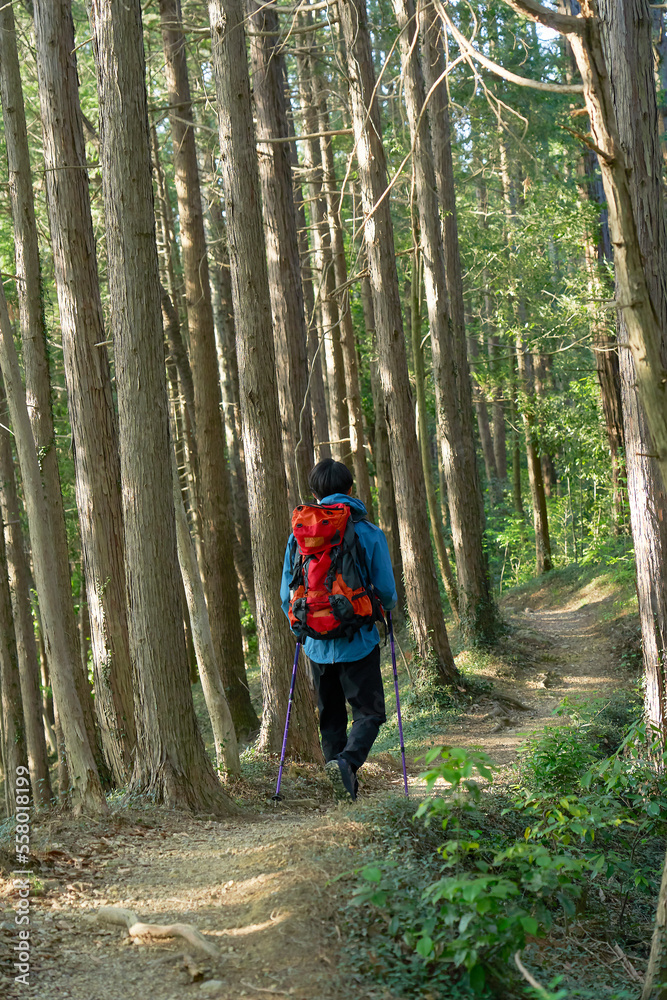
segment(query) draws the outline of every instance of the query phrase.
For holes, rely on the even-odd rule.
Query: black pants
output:
[[[380,648],[378,644],[366,657],[356,661],[333,663],[319,663],[311,660],[314,684],[318,695],[319,718],[323,754],[327,762],[340,755],[348,761],[353,771],[357,771],[365,761],[376,738],[381,724],[386,721],[384,694],[380,666]],[[346,701],[351,705],[353,716],[353,723],[348,737]]]

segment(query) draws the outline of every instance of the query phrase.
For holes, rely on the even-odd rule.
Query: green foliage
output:
[[[251,612],[247,601],[245,599],[242,603],[241,623],[248,653],[253,658],[257,656],[258,652],[258,642],[256,622]]]
[[[545,730],[531,734],[525,744],[519,751],[519,773],[522,786],[531,789],[541,789],[548,794],[572,790],[579,785],[582,770],[592,763],[596,756],[597,744],[591,740],[591,727],[586,725],[575,727],[550,727]]]
[[[351,927],[371,928],[355,945],[355,958],[401,997],[420,997],[427,984],[433,998],[492,996],[524,995],[589,999],[603,995],[578,984],[563,991],[556,980],[542,994],[526,988],[509,970],[512,955],[532,941],[585,916],[607,927],[606,933],[617,937],[649,919],[657,890],[667,827],[667,778],[660,743],[642,721],[639,694],[633,691],[575,706],[565,703],[556,712],[570,716],[570,725],[557,724],[530,736],[523,750],[515,788],[510,795],[493,790],[493,765],[484,752],[453,747],[435,748],[427,754],[424,778],[427,796],[412,817],[405,802],[384,803],[373,817],[372,852],[359,874],[347,915]],[[611,986],[607,996],[620,1000],[631,994]],[[368,820],[361,807],[359,820]]]

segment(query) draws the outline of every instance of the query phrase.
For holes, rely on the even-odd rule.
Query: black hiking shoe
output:
[[[343,757],[338,757],[328,762],[325,766],[326,773],[333,787],[335,797],[337,801],[356,801],[356,782],[354,774],[348,762]]]

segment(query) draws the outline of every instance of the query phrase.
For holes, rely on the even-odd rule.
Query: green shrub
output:
[[[508,824],[509,839],[498,829],[493,837],[482,837],[478,821],[483,818],[481,781],[488,783],[492,780],[492,766],[486,754],[457,748],[431,750],[426,759],[431,766],[424,776],[429,791],[446,789],[421,803],[416,815],[432,827],[437,823],[447,836],[438,848],[440,874],[434,878],[435,864],[430,868],[393,860],[365,867],[361,872],[362,880],[352,896],[354,905],[368,908],[371,925],[383,926],[383,946],[374,945],[375,967],[383,969],[383,981],[409,969],[414,988],[421,980],[418,972],[428,972],[430,980],[447,970],[447,981],[457,983],[460,989],[482,994],[503,977],[511,955],[525,946],[527,935],[542,935],[552,920],[552,910],[562,907],[572,914],[582,889],[578,881],[590,866],[587,860],[560,850],[554,852],[542,843],[511,842],[512,824]]]
[[[429,795],[410,819],[405,802],[376,816],[371,841],[381,849],[360,871],[350,906],[360,964],[399,996],[412,999],[429,992],[433,998],[506,997],[512,988],[518,996],[527,989],[513,971],[512,955],[558,922],[567,930],[570,921],[590,913],[592,919],[620,937],[650,920],[661,867],[667,823],[667,785],[652,734],[639,722],[629,728],[614,755],[601,759],[595,726],[617,725],[632,712],[626,704],[583,707],[570,726],[556,726],[530,738],[521,767],[524,780],[509,797],[491,788],[494,767],[484,753],[456,748],[434,749],[427,757],[426,787]],[[572,996],[589,997],[577,987]]]
[[[518,774],[521,786],[528,789],[540,790],[547,794],[571,791],[579,787],[581,776],[597,757],[598,744],[591,724],[590,725],[554,726],[531,734],[519,752]]]

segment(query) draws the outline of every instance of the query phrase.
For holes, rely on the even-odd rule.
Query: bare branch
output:
[[[545,7],[534,0],[503,0],[507,5],[519,14],[562,34],[574,34],[581,35],[585,30],[585,23],[586,19],[578,16],[564,15]]]
[[[310,140],[322,137],[327,137],[337,135],[349,135],[353,134],[353,128],[345,128],[343,129],[337,129],[302,135],[298,134],[282,137],[264,137],[256,141],[258,145],[265,143],[289,143]]]
[[[517,85],[542,91],[558,93],[583,93],[583,84],[559,84],[533,80],[516,74],[502,67],[474,48],[468,40],[456,27],[447,14],[444,5],[440,0],[435,0],[440,15],[464,53],[498,76]],[[504,0],[514,9],[516,4],[511,0]]]

